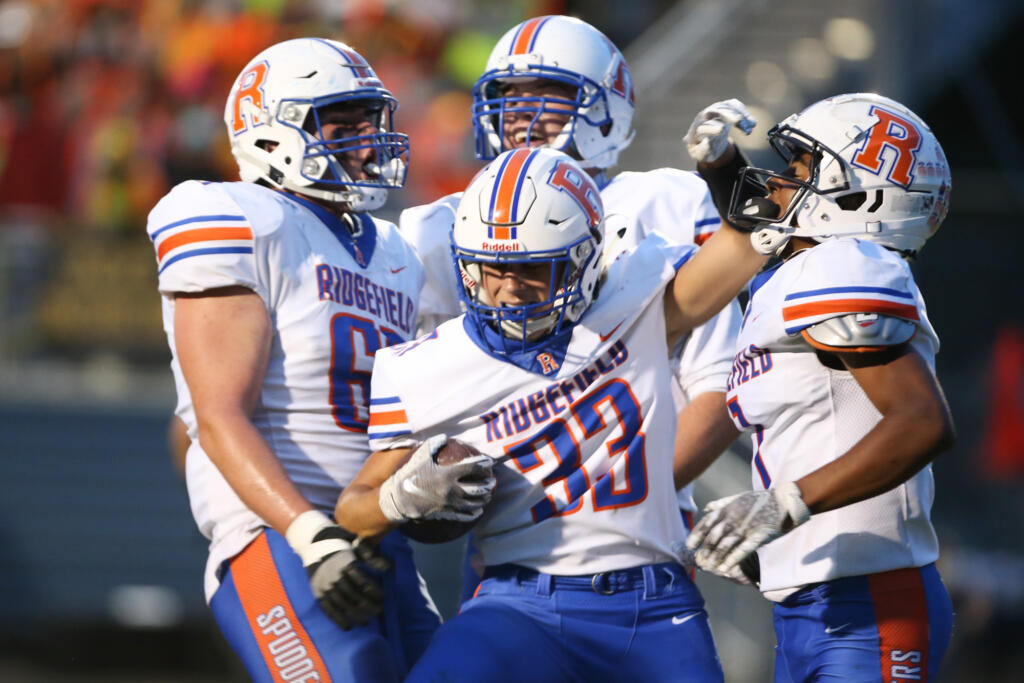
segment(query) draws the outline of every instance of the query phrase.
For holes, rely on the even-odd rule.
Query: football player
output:
[[[478,159],[489,160],[506,150],[547,146],[564,151],[578,161],[599,189],[606,213],[617,217],[606,222],[605,259],[610,260],[654,231],[682,244],[702,244],[720,226],[719,214],[704,182],[695,173],[669,168],[609,175],[608,171],[633,138],[634,91],[627,63],[618,48],[598,30],[579,19],[565,16],[541,16],[523,22],[506,32],[491,51],[485,70],[474,87],[473,121]],[[683,337],[671,348],[678,414],[674,476],[685,524],[690,528],[696,508],[691,495],[693,481],[738,435],[725,410],[725,384],[731,366],[732,346],[740,324],[739,305],[730,302],[715,318]],[[402,212],[399,224],[403,235],[415,246],[426,266],[426,285],[420,299],[423,332],[460,313],[458,278],[452,271],[449,236],[459,194]],[[755,123],[746,109],[735,112],[747,133]],[[464,598],[470,596],[477,577],[467,570]]]
[[[688,541],[700,568],[744,582],[754,581],[774,606],[777,649],[775,681],[785,682],[839,678],[862,681],[933,680],[951,637],[952,605],[937,571],[938,542],[929,517],[934,493],[930,461],[953,442],[953,423],[933,367],[939,343],[908,264],[941,225],[949,203],[951,174],[940,144],[923,120],[902,104],[875,94],[846,94],[822,100],[776,125],[767,136],[787,166],[781,173],[748,167],[740,171],[740,186],[760,187],[763,196],[732,203],[728,219],[752,225],[757,248],[781,256],[782,263],[755,278],[728,385],[728,408],[737,426],[753,433],[752,491],[710,503]],[[724,137],[709,136],[697,159],[706,165],[731,152]]]
[[[409,681],[608,680],[723,680],[699,591],[678,558],[686,533],[680,515],[665,515],[675,504],[672,459],[675,414],[667,349],[733,299],[765,260],[751,248],[748,236],[728,227],[719,230],[699,250],[652,235],[603,271],[604,213],[598,185],[567,155],[546,147],[504,151],[475,178],[458,204],[453,233],[454,256],[467,312],[413,342],[378,351],[373,374],[369,436],[375,452],[341,495],[336,512],[339,523],[370,538],[407,521],[460,507],[446,502],[421,473],[445,438],[458,438],[493,458],[497,486],[473,533],[487,567],[476,595],[440,629],[410,675]]]
[[[328,517],[339,495],[369,453],[367,438],[369,383],[374,351],[413,336],[423,268],[394,226],[366,213],[381,206],[389,190],[403,185],[409,140],[392,128],[397,102],[357,51],[339,42],[307,37],[275,44],[253,58],[230,87],[224,117],[242,183],[187,181],[172,189],[149,214],[148,233],[155,247],[164,320],[179,399],[177,412],[188,426],[187,484],[195,522],[211,542],[204,587],[218,625],[255,680],[400,680],[440,621],[422,590],[406,543],[398,534],[384,538],[379,548],[355,543],[355,536]]]

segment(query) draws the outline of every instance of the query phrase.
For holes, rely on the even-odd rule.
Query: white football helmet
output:
[[[621,53],[607,37],[590,25],[576,18],[554,15],[530,19],[509,30],[496,44],[487,62],[485,72],[474,86],[473,118],[477,158],[488,160],[506,150],[503,133],[508,109],[515,107],[515,114],[532,113],[535,121],[543,111],[572,116],[551,146],[578,158],[585,168],[605,169],[616,164],[620,152],[630,144],[635,133],[630,129],[634,111],[634,91],[629,69]],[[500,85],[512,81],[538,78],[560,82],[575,88],[575,99],[502,97]]]
[[[485,325],[500,333],[491,350],[502,355],[531,351],[556,336],[568,332],[586,311],[597,293],[602,248],[604,211],[598,188],[588,174],[570,157],[548,147],[503,152],[479,173],[466,190],[458,206],[452,237],[453,259],[468,317],[482,331]],[[544,301],[516,306],[495,306],[483,288],[482,265],[543,264],[550,264],[548,296]]]
[[[385,203],[388,189],[404,185],[409,146],[408,136],[393,131],[393,115],[398,103],[358,52],[340,42],[317,38],[303,38],[276,43],[253,58],[236,79],[227,98],[224,117],[234,155],[238,163],[241,179],[331,202],[345,203],[355,212],[374,210]],[[377,132],[325,140],[321,129],[320,114],[324,107],[346,102],[365,105]],[[374,150],[364,168],[370,178],[353,181],[339,162],[340,155],[366,149]]]
[[[785,174],[754,168],[744,168],[735,189],[728,219],[757,226],[751,238],[755,247],[764,253],[778,252],[791,236],[809,237],[817,241],[840,237],[853,237],[878,243],[911,257],[916,254],[945,218],[950,201],[951,177],[949,166],[939,142],[924,121],[904,105],[878,94],[860,93],[829,97],[780,122],[768,132],[769,142],[788,164],[797,154],[811,154],[810,178],[800,182]],[[799,187],[789,207],[778,207],[760,197],[743,202],[745,184],[762,185],[773,177]]]

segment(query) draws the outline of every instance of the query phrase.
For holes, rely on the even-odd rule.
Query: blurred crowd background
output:
[[[479,166],[473,156],[469,91],[494,43],[507,28],[532,15],[567,12],[590,21],[624,49],[637,85],[637,139],[619,164],[623,171],[666,166],[692,167],[678,139],[698,109],[714,100],[735,95],[750,104],[762,121],[747,149],[757,163],[773,163],[758,141],[772,122],[829,93],[873,89],[905,102],[931,123],[951,160],[954,182],[950,217],[914,268],[943,343],[938,369],[959,427],[959,443],[935,463],[938,491],[934,514],[943,546],[942,571],[957,604],[957,624],[945,681],[1019,681],[1024,633],[1024,282],[1018,263],[1024,203],[1024,98],[1019,87],[1017,36],[1024,27],[1024,6],[1011,0],[934,0],[818,2],[811,0],[636,0],[602,3],[550,0],[1,0],[0,16],[0,681],[244,681],[201,600],[204,541],[194,528],[166,436],[174,398],[156,288],[154,256],[144,230],[147,212],[164,193],[183,179],[231,180],[237,177],[221,119],[226,91],[242,66],[261,49],[282,39],[314,35],[344,40],[366,57],[400,102],[397,125],[413,139],[408,186],[392,195],[382,217],[463,188]],[[702,578],[728,681],[768,680],[772,660],[770,615],[755,594]],[[438,603],[450,613],[457,547],[418,548]],[[744,442],[720,460],[697,492],[706,498],[746,485]]]

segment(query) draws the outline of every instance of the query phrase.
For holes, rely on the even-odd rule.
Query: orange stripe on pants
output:
[[[875,611],[879,634],[882,680],[887,683],[891,681],[898,683],[908,680],[928,680],[927,671],[929,623],[926,595],[920,569],[910,568],[868,575],[869,588]]]
[[[287,675],[296,667],[309,668],[305,658],[311,660],[312,668],[323,682],[331,679],[311,639],[296,616],[277,572],[265,534],[261,534],[231,562],[231,568],[240,601],[267,667],[275,681],[285,681],[294,677]],[[311,672],[305,675],[311,678]]]

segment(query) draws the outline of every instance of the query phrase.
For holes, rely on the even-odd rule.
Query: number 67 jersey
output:
[[[491,328],[480,329],[464,315],[445,322],[428,336],[378,352],[372,382],[370,437],[374,451],[407,446],[439,433],[458,439],[503,462],[494,467],[498,486],[474,533],[474,541],[488,566],[513,562],[548,574],[581,575],[677,560],[673,547],[686,537],[677,507],[672,475],[672,450],[675,422],[662,299],[664,288],[693,248],[669,244],[655,234],[613,264],[595,302],[571,331],[571,337],[519,356],[493,357],[481,335],[498,334]]]
[[[755,278],[750,301],[737,341],[737,351],[727,387],[727,405],[737,427],[752,432],[752,481],[754,489],[768,489],[773,482],[794,481],[842,456],[876,425],[882,417],[853,376],[841,366],[829,367],[827,351],[854,351],[841,334],[833,334],[830,346],[820,340],[827,336],[812,330],[830,320],[857,327],[845,339],[869,350],[895,343],[877,332],[887,325],[903,325],[911,346],[933,370],[939,341],[928,319],[924,303],[906,261],[875,243],[837,238],[799,252],[778,267]],[[929,465],[898,487],[872,498],[813,516],[806,523],[759,549],[762,591],[771,599],[780,599],[799,586],[833,579],[922,566],[936,560],[939,546],[929,517],[935,489]],[[842,329],[833,321],[827,329]]]
[[[205,183],[189,181],[175,187],[149,214],[148,232],[156,250],[165,329],[172,353],[172,366],[178,394],[177,412],[186,423],[193,443],[187,459],[187,483],[193,515],[202,533],[212,540],[206,576],[207,598],[217,586],[216,572],[222,562],[240,551],[266,523],[245,507],[197,442],[196,421],[189,393],[178,363],[174,335],[174,294],[235,286],[249,288],[263,300],[274,330],[265,377],[252,420],[304,497],[321,510],[332,510],[342,487],[350,481],[369,454],[367,439],[369,385],[374,354],[380,347],[410,339],[414,331],[417,298],[423,279],[421,263],[393,225],[364,214],[350,214],[344,220],[310,201],[250,183]]]

